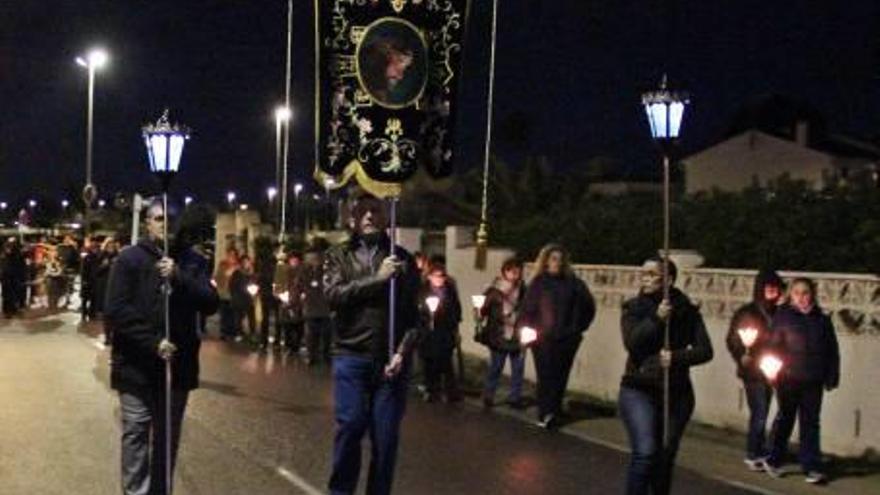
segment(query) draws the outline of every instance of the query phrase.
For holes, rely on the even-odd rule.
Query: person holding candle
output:
[[[522,278],[523,268],[522,262],[516,258],[510,258],[503,263],[500,275],[484,293],[485,299],[482,307],[477,309],[477,317],[485,321],[483,342],[490,350],[490,362],[483,394],[483,403],[486,408],[494,407],[494,399],[506,360],[510,360],[511,374],[511,383],[507,404],[514,409],[523,409],[522,389],[525,363],[525,352],[520,344],[519,333],[516,323],[527,290]]]
[[[752,471],[762,471],[767,454],[765,433],[772,394],[772,388],[759,367],[759,359],[769,344],[772,319],[782,299],[784,283],[778,274],[772,270],[761,270],[755,280],[752,301],[738,309],[733,316],[726,339],[726,345],[736,365],[738,377],[742,380],[750,415],[746,451],[745,463]]]
[[[252,337],[256,336],[257,329],[256,324],[254,297],[256,293],[251,293],[256,282],[253,271],[253,263],[249,256],[245,255],[240,257],[238,266],[231,276],[229,284],[230,288],[231,305],[235,316],[233,322],[235,333],[235,338],[238,342],[243,339],[243,320],[247,318],[249,334]]]
[[[628,433],[632,453],[627,476],[627,495],[649,494],[662,495],[670,493],[674,465],[680,440],[695,407],[695,399],[689,371],[691,367],[706,363],[713,358],[713,349],[700,311],[683,292],[673,287],[677,273],[676,265],[670,261],[668,267],[668,280],[664,281],[663,259],[651,258],[642,265],[640,293],[623,304],[621,323],[623,341],[628,357],[619,395],[619,412]],[[664,433],[664,369],[669,369],[669,431]],[[670,348],[664,351],[664,340],[668,322]],[[664,299],[664,282],[669,284],[670,296],[668,301]]]
[[[419,354],[422,360],[425,377],[425,387],[423,398],[426,402],[433,402],[437,396],[442,381],[446,401],[450,403],[462,401],[462,396],[459,390],[453,364],[453,352],[460,337],[459,326],[462,319],[462,311],[460,301],[455,284],[450,281],[444,265],[434,261],[429,269],[426,281],[423,283],[420,295],[422,319],[428,329],[419,347]],[[434,298],[433,305],[428,299]]]
[[[531,345],[537,373],[538,426],[550,430],[558,428],[564,397],[571,369],[584,332],[588,329],[595,315],[595,302],[585,283],[575,275],[571,268],[567,251],[558,244],[549,244],[540,251],[535,263],[535,274],[526,293],[518,328],[528,327],[535,330],[539,337]]]
[[[800,441],[799,461],[806,475],[806,482],[813,484],[825,483],[826,477],[822,470],[820,442],[820,416],[823,392],[837,388],[840,377],[840,358],[836,333],[831,319],[821,310],[816,301],[816,285],[810,278],[797,278],[792,282],[789,293],[789,302],[778,310],[772,321],[773,332],[769,347],[771,351],[784,364],[775,379],[779,408],[771,430],[771,450],[764,469],[772,477],[782,476],[780,468],[785,455],[796,417],[799,423]]]

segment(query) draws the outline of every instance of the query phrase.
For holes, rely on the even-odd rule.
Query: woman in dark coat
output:
[[[772,388],[759,368],[759,358],[771,341],[771,322],[781,300],[784,283],[777,273],[771,270],[763,270],[756,276],[752,301],[738,309],[732,318],[726,339],[726,345],[735,363],[738,377],[742,380],[750,414],[745,463],[753,471],[763,470],[764,461],[767,455],[765,430],[772,396]],[[752,332],[755,340],[747,346],[740,332]]]
[[[585,283],[576,276],[571,269],[567,252],[559,245],[551,244],[542,249],[535,263],[536,271],[527,291],[518,328],[529,327],[537,332],[538,337],[532,348],[537,374],[538,425],[543,428],[554,429],[558,426],[564,397],[571,369],[584,332],[588,329],[595,315],[595,303]]]
[[[249,291],[249,287],[257,282],[254,276],[253,269],[253,264],[250,258],[245,255],[240,258],[238,267],[233,273],[230,279],[229,285],[230,293],[230,300],[234,316],[234,325],[236,340],[241,340],[243,337],[243,320],[247,317],[248,323],[249,334],[252,338],[257,336],[254,297]]]
[[[97,313],[103,313],[107,295],[107,288],[110,272],[112,265],[119,253],[119,244],[114,238],[109,237],[103,242],[98,264],[95,273],[95,296],[94,305]]]
[[[520,341],[520,332],[516,326],[526,293],[526,287],[522,279],[523,265],[517,258],[512,258],[504,262],[500,275],[484,293],[485,302],[477,317],[483,319],[485,327],[481,334],[477,336],[479,342],[490,348],[490,361],[483,396],[484,406],[488,408],[495,407],[494,398],[505,363],[508,359],[511,363],[510,390],[506,404],[515,409],[521,409],[526,406],[522,398],[522,387],[524,378],[525,358],[525,351]]]
[[[782,361],[783,366],[775,381],[779,408],[771,431],[771,451],[764,469],[773,477],[781,477],[780,467],[786,455],[788,443],[796,417],[799,423],[800,441],[799,459],[808,483],[817,484],[825,482],[826,478],[822,470],[820,440],[820,416],[823,392],[837,388],[840,377],[840,358],[836,333],[830,318],[822,312],[816,301],[816,287],[812,279],[798,278],[792,282],[789,295],[790,301],[778,310],[773,319],[770,349]]]
[[[462,311],[456,286],[448,276],[443,264],[433,263],[420,292],[420,309],[426,329],[423,339],[419,346],[419,354],[422,360],[425,377],[424,401],[430,402],[436,399],[442,382],[447,402],[457,402],[462,399],[453,365],[453,352],[459,338],[459,326],[462,319]],[[437,310],[432,315],[427,303],[428,297],[436,297],[438,302]]]
[[[699,310],[686,295],[674,287],[670,287],[670,301],[663,300],[663,261],[655,258],[644,262],[642,274],[642,286],[638,295],[623,304],[621,322],[623,341],[628,357],[619,395],[619,412],[629,435],[631,455],[627,478],[627,495],[664,495],[670,492],[674,464],[680,440],[693,411],[695,402],[689,371],[690,367],[709,362],[713,356],[712,346]],[[669,368],[670,392],[670,413],[668,443],[664,444],[664,368]],[[665,329],[669,319],[670,345],[669,351],[663,350]],[[673,286],[676,276],[676,266],[670,262],[668,283]]]

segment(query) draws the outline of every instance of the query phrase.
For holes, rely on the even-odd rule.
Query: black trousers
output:
[[[532,349],[535,362],[537,377],[537,388],[538,416],[540,420],[550,414],[558,416],[562,409],[562,404],[574,359],[582,339],[581,335],[577,334],[557,340],[552,338],[538,342]]]
[[[426,389],[429,394],[435,394],[440,391],[441,384],[448,397],[455,397],[458,393],[458,385],[453,363],[453,349],[434,350],[429,354],[422,353],[422,357],[425,385]]]

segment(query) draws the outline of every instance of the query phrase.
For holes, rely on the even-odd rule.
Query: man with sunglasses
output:
[[[369,431],[372,445],[372,456],[366,493],[370,495],[385,495],[391,492],[401,424],[406,404],[408,359],[418,339],[419,315],[417,297],[421,279],[412,256],[399,246],[391,250],[385,206],[379,198],[365,194],[354,199],[350,224],[352,231],[351,240],[329,249],[324,266],[324,291],[331,309],[337,313],[333,344],[333,364],[336,428],[333,457],[333,466],[329,487],[331,495],[352,494],[356,491],[361,463],[361,442]],[[390,281],[394,278],[396,282],[395,334],[391,343],[388,329]]]
[[[111,387],[119,392],[122,421],[122,481],[124,495],[168,494],[164,476],[166,427],[165,420],[165,362],[170,360],[172,371],[171,407],[172,411],[172,469],[176,456],[182,421],[189,391],[198,387],[198,356],[200,345],[197,323],[199,314],[208,315],[216,311],[219,297],[210,282],[209,262],[189,245],[189,236],[179,233],[169,253],[163,252],[164,225],[166,216],[162,203],[157,201],[147,208],[145,220],[147,235],[135,245],[124,249],[113,264],[108,285],[106,312],[107,323],[114,329],[112,350]],[[171,290],[169,313],[171,339],[165,339],[165,299],[163,293],[167,281]]]

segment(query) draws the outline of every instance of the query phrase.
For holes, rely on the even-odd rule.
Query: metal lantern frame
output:
[[[670,299],[669,266],[670,260],[671,201],[670,184],[670,156],[679,137],[687,106],[690,102],[687,93],[668,89],[668,76],[664,75],[657,90],[649,91],[642,95],[642,101],[650,127],[652,137],[661,149],[663,158],[663,300],[668,303]],[[670,368],[666,365],[663,369],[663,426],[663,446],[669,446],[670,404]],[[663,350],[668,352],[670,348],[670,330],[671,316],[665,321]]]
[[[185,142],[189,139],[189,129],[178,124],[172,125],[169,120],[169,110],[166,109],[156,123],[146,125],[141,129],[147,152],[150,170],[161,183],[163,203],[163,257],[169,256],[168,225],[168,190],[172,180],[179,170]],[[165,381],[165,412],[165,481],[166,493],[172,493],[173,478],[172,469],[172,440],[173,436],[172,407],[172,367],[170,358],[164,361]],[[171,285],[169,279],[165,279],[162,288],[164,303],[164,339],[171,342],[170,317],[170,305]]]
[[[144,126],[142,133],[147,151],[150,170],[162,183],[163,191],[167,191],[173,177],[178,173],[185,144],[189,137],[189,129],[178,124],[171,124],[169,120],[169,111],[166,109],[156,123]]]

